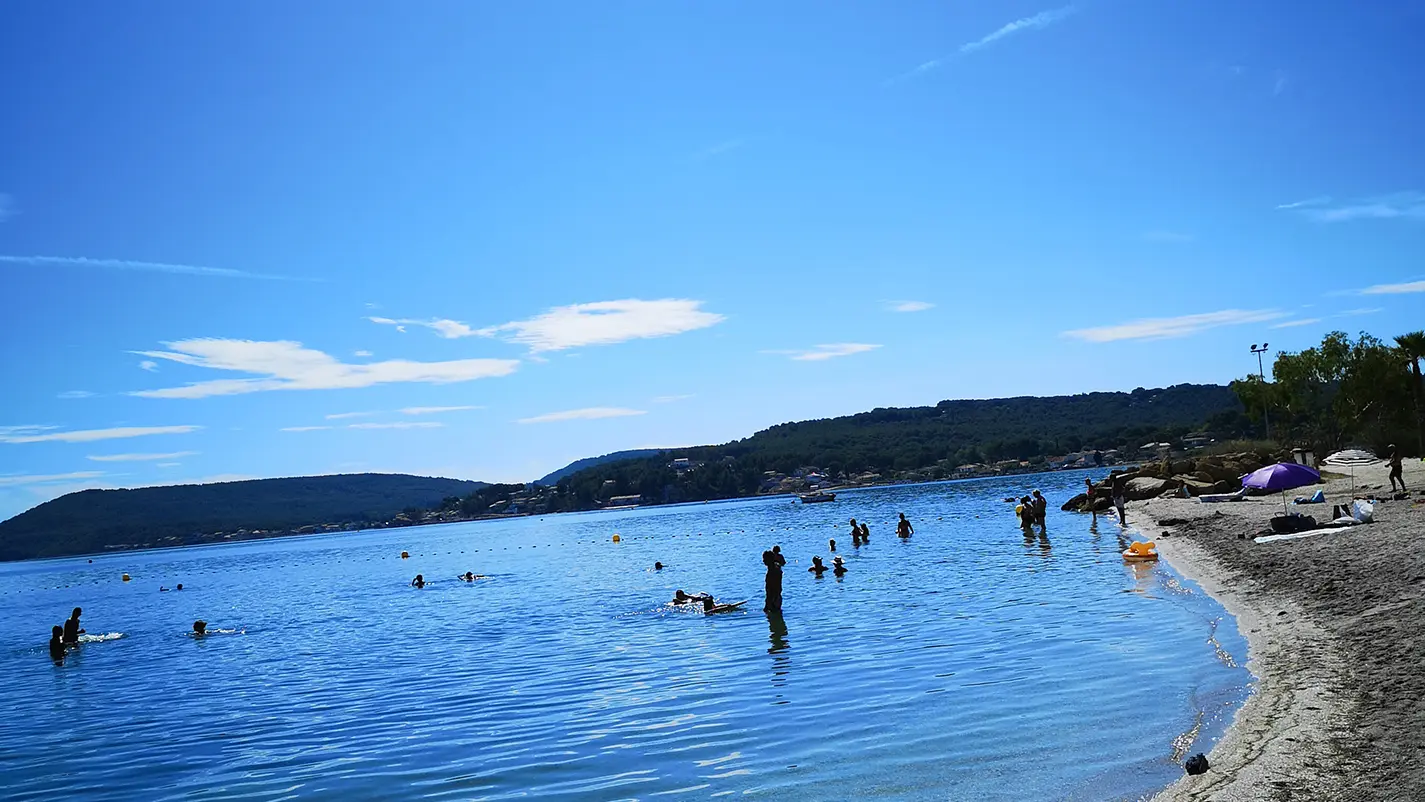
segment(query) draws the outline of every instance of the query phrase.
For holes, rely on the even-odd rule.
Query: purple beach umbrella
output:
[[[1315,484],[1321,480],[1319,472],[1307,466],[1294,463],[1278,463],[1261,468],[1243,477],[1242,483],[1244,487],[1273,491],[1283,492],[1284,513],[1286,510],[1285,491]]]

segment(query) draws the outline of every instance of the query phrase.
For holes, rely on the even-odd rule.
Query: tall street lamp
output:
[[[1262,355],[1268,351],[1268,343],[1264,342],[1259,346],[1254,343],[1251,347],[1251,352],[1257,356],[1259,363],[1259,376],[1262,382],[1264,395],[1263,402],[1263,413],[1267,439],[1271,440],[1271,433],[1267,399],[1266,394],[1265,379]]]

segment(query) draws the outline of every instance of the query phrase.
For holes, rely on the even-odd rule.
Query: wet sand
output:
[[[1282,508],[1278,495],[1234,503],[1204,504],[1192,499],[1158,499],[1129,505],[1128,523],[1158,542],[1162,557],[1220,601],[1235,617],[1249,644],[1249,669],[1259,679],[1224,739],[1208,754],[1211,771],[1182,779],[1155,800],[1425,800],[1425,557],[1419,536],[1425,532],[1425,505],[1410,500],[1381,502],[1375,506],[1375,523],[1302,539],[1260,544],[1251,541]],[[1330,518],[1332,504],[1348,502],[1353,492],[1350,478],[1327,483],[1327,505],[1289,506],[1323,521]],[[1356,494],[1389,490],[1385,466],[1356,470]],[[1404,476],[1416,499],[1425,488],[1425,463],[1408,462]],[[1288,493],[1310,495],[1312,488]]]

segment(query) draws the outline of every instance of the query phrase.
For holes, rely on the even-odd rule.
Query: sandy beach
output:
[[[1227,735],[1209,754],[1210,772],[1182,780],[1154,798],[1163,800],[1425,800],[1425,562],[1416,539],[1425,528],[1425,492],[1425,464],[1410,461],[1404,469],[1413,500],[1383,501],[1375,506],[1375,523],[1300,539],[1257,544],[1252,540],[1282,508],[1278,495],[1222,504],[1204,504],[1194,499],[1159,499],[1129,504],[1128,523],[1158,543],[1160,553],[1171,565],[1220,601],[1236,617],[1249,646],[1249,668],[1257,678],[1253,694],[1238,713]],[[1323,521],[1329,519],[1333,504],[1346,503],[1352,496],[1351,478],[1333,478],[1325,485],[1327,504],[1290,506]],[[1389,491],[1384,465],[1355,470],[1355,495]],[[1287,494],[1310,495],[1312,488]]]

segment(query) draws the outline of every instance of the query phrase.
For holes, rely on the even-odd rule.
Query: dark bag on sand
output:
[[[1273,532],[1279,534],[1286,534],[1307,531],[1318,526],[1313,516],[1306,515],[1284,515],[1273,517],[1270,521],[1270,525]]]
[[[1192,775],[1199,775],[1207,772],[1209,766],[1208,761],[1204,754],[1200,753],[1189,758],[1184,765],[1187,774]]]

